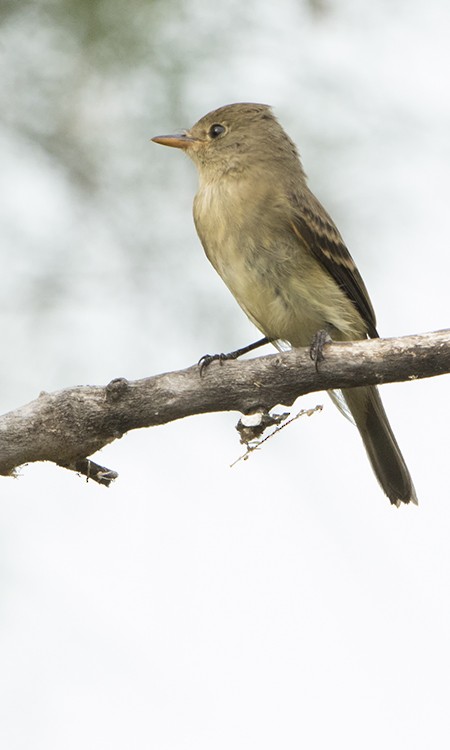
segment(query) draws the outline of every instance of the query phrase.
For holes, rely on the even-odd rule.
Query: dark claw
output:
[[[224,353],[212,355],[205,355],[201,357],[198,363],[200,370],[200,377],[206,368],[214,361],[218,360],[221,365],[228,360],[234,360],[241,356],[254,350],[270,342],[268,338],[264,337],[256,342],[229,353]]]
[[[202,376],[204,371],[211,363],[213,361],[218,358],[218,355],[212,355],[206,354],[208,355],[204,355],[199,359],[198,363],[200,374],[200,376]]]
[[[211,355],[207,354],[202,356],[198,362],[199,367],[200,371],[200,376],[202,376],[206,368],[214,361],[219,361],[220,365],[223,365],[224,362],[228,360],[236,359],[238,355],[237,352],[233,352],[229,353],[223,353]]]
[[[310,350],[310,356],[315,365],[316,372],[318,370],[318,366],[320,362],[324,360],[323,348],[325,344],[332,342],[332,339],[328,332],[324,329],[322,329],[315,334],[311,343]]]

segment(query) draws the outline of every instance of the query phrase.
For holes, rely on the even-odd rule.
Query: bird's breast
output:
[[[267,196],[253,180],[251,188],[243,183],[223,180],[216,183],[201,185],[194,202],[194,217],[196,228],[208,258],[252,322],[270,339],[284,339],[294,345],[307,345],[318,330],[331,324],[339,330],[353,329],[355,309],[328,273],[321,267],[307,247],[302,245],[289,228],[282,201],[278,201],[273,189]]]
[[[267,291],[265,287],[270,270],[270,256],[263,250],[264,240],[262,226],[261,203],[256,200],[257,196],[240,187],[236,181],[208,184],[199,189],[194,202],[194,217],[196,228],[207,256],[210,261],[239,303],[255,323],[254,313],[260,306],[260,300]]]

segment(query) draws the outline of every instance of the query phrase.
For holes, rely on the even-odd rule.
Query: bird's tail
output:
[[[375,474],[383,490],[392,504],[398,506],[402,503],[418,503],[413,483],[409,472],[386,415],[377,387],[358,387],[342,391],[343,395],[361,436],[371,464]]]

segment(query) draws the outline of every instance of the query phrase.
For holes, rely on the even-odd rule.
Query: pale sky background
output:
[[[27,465],[17,480],[0,477],[0,747],[6,750],[55,750],[152,748],[156,750],[254,748],[376,750],[450,747],[450,604],[449,377],[383,387],[383,399],[415,481],[420,507],[391,508],[373,477],[356,430],[340,416],[324,393],[302,398],[297,409],[324,403],[324,412],[296,422],[247,461],[228,468],[242,451],[234,428],[238,414],[207,415],[128,435],[96,456],[121,475],[109,491],[52,465]],[[208,2],[48,3],[1,4],[0,170],[0,322],[4,352],[0,372],[0,408],[3,413],[34,399],[41,390],[145,376],[190,365],[206,352],[226,351],[254,340],[256,333],[204,257],[193,226],[190,208],[196,184],[195,168],[181,153],[149,143],[150,136],[188,126],[217,105],[246,100],[268,102],[299,147],[311,186],[338,224],[370,290],[382,336],[432,331],[449,325],[448,207],[450,200],[450,6],[447,0],[361,0]]]

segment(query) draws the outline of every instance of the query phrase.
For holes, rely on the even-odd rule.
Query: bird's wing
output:
[[[291,198],[294,211],[291,227],[296,235],[334,279],[355,306],[366,324],[368,335],[372,338],[378,337],[376,326],[376,317],[367,290],[360,274],[334,223],[314,195],[308,190],[301,198],[296,195]]]

